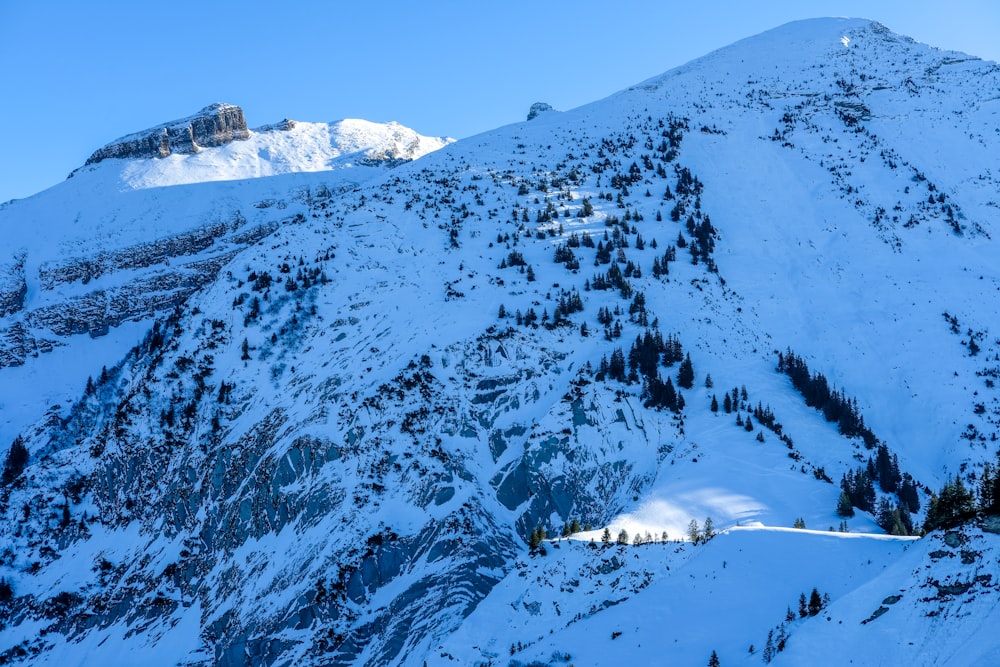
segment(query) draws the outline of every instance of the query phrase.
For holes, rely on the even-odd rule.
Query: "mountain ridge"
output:
[[[1000,285],[989,251],[995,233],[990,191],[997,157],[986,149],[991,108],[965,109],[998,75],[989,63],[959,61],[877,32],[848,49],[838,22],[824,30],[845,59],[812,61],[752,79],[717,71],[675,88],[634,88],[578,109],[541,116],[457,143],[342,190],[329,172],[161,189],[194,200],[237,189],[287,222],[239,251],[69,404],[22,432],[32,460],[2,496],[11,623],[0,632],[10,658],[50,665],[85,652],[96,659],[194,665],[349,664],[604,664],[622,654],[638,661],[705,662],[716,649],[724,663],[892,658],[938,661],[995,654],[995,639],[955,632],[975,644],[959,655],[953,641],[892,652],[878,641],[965,628],[961,609],[974,595],[984,624],[996,620],[997,537],[970,524],[916,540],[887,535],[881,502],[918,532],[933,490],[959,473],[973,484],[992,458],[1000,408],[991,362],[1000,351],[988,328]],[[914,510],[872,461],[881,450],[833,421],[782,373],[778,355],[795,351],[886,448],[919,484]],[[872,483],[875,506],[837,515],[840,478]],[[898,76],[886,54],[910,61],[919,96]],[[796,619],[796,597],[815,586],[820,603]],[[782,80],[795,80],[805,95],[774,94]],[[924,147],[943,137],[958,143],[945,154]],[[912,128],[889,122],[903,115],[927,120]],[[839,638],[837,654],[815,652]]]

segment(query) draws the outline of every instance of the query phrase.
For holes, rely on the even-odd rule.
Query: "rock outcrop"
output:
[[[196,153],[200,148],[219,146],[238,140],[244,140],[250,137],[242,109],[238,106],[221,103],[216,103],[205,108],[193,116],[123,137],[95,151],[87,161],[87,165],[94,164],[109,158],[138,158],[165,157],[174,153],[185,154]]]
[[[532,104],[529,110],[526,120],[530,121],[542,114],[546,112],[553,111],[553,108],[550,104],[542,102],[537,102]]]

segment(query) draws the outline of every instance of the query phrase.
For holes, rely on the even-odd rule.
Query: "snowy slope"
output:
[[[251,132],[248,139],[164,158],[109,159],[78,169],[69,180],[27,199],[9,202],[0,208],[0,224],[5,240],[0,262],[0,304],[7,295],[17,304],[0,310],[0,374],[0,438],[7,442],[52,405],[62,405],[77,395],[88,376],[96,377],[104,366],[113,366],[141,337],[153,317],[181,301],[192,288],[210,279],[220,259],[299,215],[315,181],[298,173],[326,171],[322,187],[332,192],[351,191],[364,181],[384,175],[385,170],[448,144],[449,140],[424,137],[396,123],[378,124],[360,120],[345,120],[330,124],[287,121],[272,129]],[[77,319],[76,333],[91,333],[91,338],[68,335],[66,322],[52,325],[51,310],[60,311],[58,320]],[[278,175],[258,183],[249,179]],[[122,321],[143,324],[121,328]],[[79,308],[80,317],[64,314]]]
[[[416,159],[455,140],[448,138],[425,137],[395,122],[378,123],[357,119],[346,119],[330,123],[287,121],[250,131],[247,139],[188,153],[175,153],[163,158],[108,160],[73,171],[72,178],[85,178],[90,174],[98,174],[104,189],[115,183],[123,190],[161,187],[191,183],[238,180],[299,172],[318,172]]]
[[[846,520],[835,513],[841,478],[875,454],[859,437],[844,437],[777,372],[777,352],[791,348],[854,402],[865,423],[920,485],[918,527],[931,489],[994,458],[999,404],[995,382],[998,273],[993,263],[997,158],[990,95],[1000,83],[998,66],[914,43],[868,21],[830,19],[795,23],[741,42],[594,104],[484,133],[342,189],[342,171],[132,190],[87,214],[112,226],[115,207],[129,207],[137,224],[152,225],[166,201],[212,212],[224,193],[253,224],[281,221],[267,236],[244,246],[88,390],[23,432],[32,458],[18,482],[3,489],[3,575],[14,588],[0,649],[32,664],[357,664],[704,664],[714,649],[726,664],[761,660],[769,631],[789,637],[774,661],[800,665],[820,655],[877,664],[989,662],[999,645],[975,629],[995,622],[996,536],[968,526],[960,536],[888,537],[867,511]],[[689,388],[666,343],[650,364],[630,347],[643,338],[679,341],[695,372]],[[545,555],[528,552],[529,534],[543,526],[551,537],[575,519],[584,529],[569,543],[545,543]],[[108,193],[120,191],[120,175],[104,162],[72,179]],[[923,634],[954,639],[891,652],[883,638]],[[823,615],[797,618],[798,595],[829,594]],[[686,535],[708,517],[722,534],[695,546]],[[601,546],[605,527],[613,539],[624,529],[629,545]],[[684,406],[665,402],[667,377]],[[623,377],[610,370],[620,347]]]

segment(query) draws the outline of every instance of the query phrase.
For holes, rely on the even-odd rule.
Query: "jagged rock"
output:
[[[277,123],[269,124],[253,129],[254,131],[259,133],[275,131],[288,131],[292,129],[296,126],[296,121],[286,118]]]
[[[24,300],[27,293],[27,288],[24,269],[25,255],[20,253],[8,266],[0,265],[0,317],[16,312],[22,309],[24,305]]]
[[[87,160],[86,165],[94,164],[109,158],[141,158],[164,157],[174,153],[187,154],[196,152],[203,147],[219,146],[237,140],[244,140],[250,136],[242,110],[239,106],[217,103],[203,109],[193,116],[123,137],[95,151]]]
[[[542,102],[537,102],[532,104],[527,115],[527,120],[530,121],[543,113],[554,110],[550,104]]]

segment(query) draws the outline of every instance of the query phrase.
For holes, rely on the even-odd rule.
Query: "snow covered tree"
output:
[[[693,544],[697,544],[701,539],[701,534],[700,529],[698,523],[695,519],[692,519],[689,524],[688,529],[688,536],[690,540]]]
[[[762,653],[762,660],[766,663],[770,663],[775,655],[775,651],[773,630],[769,630],[769,632],[764,649]]]

